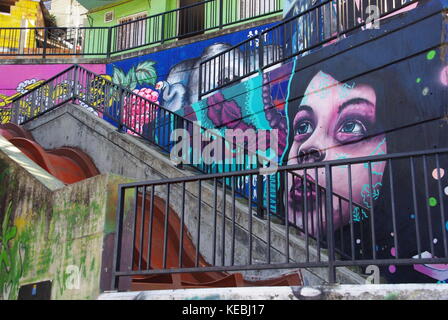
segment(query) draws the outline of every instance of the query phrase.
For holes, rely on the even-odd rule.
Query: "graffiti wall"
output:
[[[198,91],[198,81],[199,75],[198,68],[201,61],[218,53],[276,24],[267,24],[258,27],[182,46],[130,59],[119,61],[107,65],[106,70],[114,82],[125,86],[137,93],[155,102],[159,102],[164,107],[172,111],[178,112],[184,107],[197,101]],[[227,69],[233,66],[226,66]]]
[[[209,128],[252,130],[279,130],[277,161],[281,164],[306,164],[324,161],[420,151],[448,147],[447,133],[448,124],[446,120],[448,95],[448,55],[446,49],[446,24],[438,14],[395,33],[376,38],[383,31],[365,30],[365,39],[375,39],[358,46],[350,38],[340,42],[341,47],[320,49],[306,59],[300,58],[272,71],[220,91],[183,109],[184,114]],[[362,259],[376,258],[393,259],[399,254],[400,258],[432,257],[443,256],[446,249],[448,225],[447,207],[448,203],[448,156],[441,155],[410,160],[406,159],[357,164],[350,167],[350,177],[347,165],[333,168],[333,210],[336,233],[336,246],[349,255]],[[448,265],[415,265],[406,267],[390,265],[380,267],[382,281],[394,283],[407,282],[434,282],[445,283],[448,279]],[[282,183],[272,186],[274,199],[277,192],[286,192],[288,200],[278,199],[273,209],[289,208],[289,221],[305,228],[303,205],[306,196],[311,203],[316,203],[316,193],[305,194],[301,190],[303,181],[290,175],[286,186]],[[326,171],[307,172],[308,180],[323,188],[325,184]],[[387,22],[390,28],[401,23],[398,15]],[[311,219],[318,223],[318,210],[311,209]],[[414,41],[416,29],[422,34],[418,41]],[[343,201],[350,197],[355,205]],[[297,171],[297,175],[303,177],[304,171]],[[319,225],[307,226],[318,229]],[[415,14],[424,14],[416,9]]]
[[[56,75],[72,65],[67,64],[40,64],[36,65],[0,65],[0,111],[4,111],[8,104],[16,97],[29,91],[38,86],[46,80]],[[104,74],[106,69],[104,64],[88,64],[83,66],[95,73]]]
[[[107,259],[111,260],[113,253],[113,239],[109,239],[115,230],[114,220],[118,184],[129,180],[103,175],[72,185],[65,186],[36,165],[23,160],[20,164],[30,169],[33,174],[29,173],[4,152],[0,151],[0,300],[13,300],[18,299],[21,288],[30,287],[30,299],[41,294],[39,284],[46,283],[50,299],[96,299],[100,292],[104,275],[103,268],[110,273],[111,266],[103,263]],[[4,140],[2,136],[2,150],[5,146]],[[7,144],[6,148],[11,149]]]

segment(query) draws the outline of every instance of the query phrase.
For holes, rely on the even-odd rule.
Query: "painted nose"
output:
[[[326,154],[325,150],[320,149],[316,148],[313,148],[315,147],[304,150],[300,150],[299,152],[298,159],[300,164],[312,163],[321,162],[325,159]]]

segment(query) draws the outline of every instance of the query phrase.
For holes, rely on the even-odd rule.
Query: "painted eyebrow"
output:
[[[363,98],[354,98],[345,102],[339,106],[338,111],[339,114],[347,107],[351,105],[363,104],[367,104],[371,106],[374,106],[374,104],[368,100]]]
[[[306,111],[312,113],[314,112],[312,108],[313,107],[311,107],[307,105],[300,105],[297,109],[296,113],[299,113],[301,111]]]

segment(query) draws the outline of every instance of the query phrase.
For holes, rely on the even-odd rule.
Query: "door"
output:
[[[203,33],[204,27],[204,16],[205,6],[204,4],[193,6],[204,1],[199,0],[180,0],[180,8],[184,8],[178,11],[179,17],[179,39],[185,38]],[[184,7],[189,7],[185,9]]]
[[[117,51],[125,50],[136,47],[146,44],[147,24],[147,19],[146,21],[147,13],[140,13],[138,14],[122,18],[118,20],[119,25],[117,29]]]

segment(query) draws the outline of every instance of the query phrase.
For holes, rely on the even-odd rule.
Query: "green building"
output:
[[[269,15],[281,13],[283,0],[275,0],[256,1],[250,0],[208,0],[204,1],[192,0],[134,0],[108,1],[94,0],[82,0],[78,2],[87,9],[87,23],[84,36],[89,55],[106,51],[112,54],[185,38],[226,27],[243,23],[250,20],[261,19]]]

